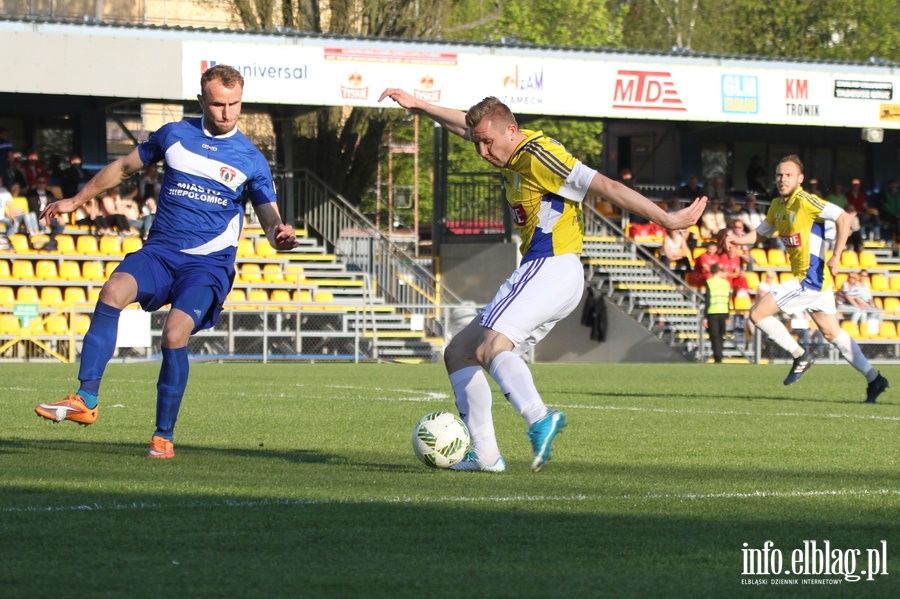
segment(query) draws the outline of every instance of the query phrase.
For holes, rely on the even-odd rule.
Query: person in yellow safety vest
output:
[[[718,264],[713,264],[710,269],[711,276],[706,282],[706,292],[705,325],[707,329],[712,347],[714,362],[718,364],[722,362],[724,341],[727,321],[730,310],[729,304],[731,287],[721,270]]]

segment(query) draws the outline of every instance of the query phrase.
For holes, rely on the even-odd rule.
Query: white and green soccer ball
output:
[[[436,468],[448,468],[461,461],[469,450],[471,445],[470,434],[464,422],[456,415],[449,412],[436,411],[425,415],[417,422],[412,435],[412,446],[415,454],[426,465]]]

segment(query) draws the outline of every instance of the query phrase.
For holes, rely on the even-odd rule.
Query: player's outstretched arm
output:
[[[611,179],[597,172],[589,185],[589,192],[601,196],[624,210],[640,215],[666,228],[675,230],[687,228],[697,223],[706,208],[707,200],[706,196],[697,198],[689,206],[674,213],[668,213],[656,204],[633,189]]]
[[[465,121],[465,113],[461,111],[438,106],[416,98],[404,90],[397,88],[386,88],[377,101],[382,102],[385,98],[389,98],[404,108],[427,116],[451,132],[467,140],[471,139],[469,131]]]
[[[88,181],[85,185],[75,196],[54,202],[47,205],[40,215],[40,219],[45,222],[52,217],[59,214],[72,212],[92,198],[120,184],[144,167],[137,149],[135,149],[127,155],[116,160],[109,164]]]
[[[256,214],[270,244],[275,248],[279,250],[289,250],[293,249],[299,245],[293,227],[282,222],[277,206],[274,202],[258,205],[254,207]]]

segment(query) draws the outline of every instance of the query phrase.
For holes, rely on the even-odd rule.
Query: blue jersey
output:
[[[214,136],[203,130],[202,119],[197,118],[164,125],[137,147],[142,161],[146,165],[164,159],[166,166],[157,202],[157,211],[145,246],[157,246],[197,256],[209,256],[219,263],[233,263],[243,223],[243,202],[246,195],[254,206],[275,201],[271,170],[260,151],[236,128],[226,135]]]

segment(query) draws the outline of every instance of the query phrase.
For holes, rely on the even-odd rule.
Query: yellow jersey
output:
[[[506,197],[512,216],[513,222],[522,241],[520,248],[523,263],[533,259],[570,253],[581,254],[584,231],[584,221],[581,203],[586,191],[586,186],[572,183],[573,170],[580,170],[583,175],[586,168],[558,142],[538,132],[523,129],[526,138],[513,153],[508,163],[501,171],[505,181]],[[583,184],[586,179],[586,175],[579,178]]]
[[[778,235],[786,249],[793,276],[801,280],[803,287],[818,290],[827,289],[831,284],[830,272],[826,274],[826,265],[825,220],[836,220],[842,211],[839,207],[799,188],[787,199],[779,197],[772,200],[765,221],[756,231],[767,237]]]

